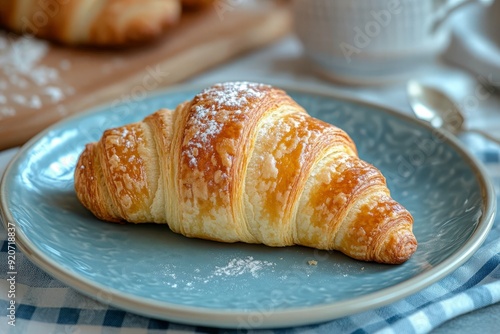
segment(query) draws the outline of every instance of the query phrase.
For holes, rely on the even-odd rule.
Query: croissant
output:
[[[182,0],[182,6],[187,9],[190,10],[195,10],[203,8],[215,2],[217,0]]]
[[[19,33],[24,33],[66,44],[78,45],[117,46],[139,43],[151,40],[161,35],[165,29],[178,21],[181,13],[181,5],[179,0],[34,0],[0,0],[0,25]]]
[[[87,144],[78,161],[75,171],[75,189],[80,202],[97,217],[105,221],[141,223],[152,222],[167,224],[171,230],[184,236],[226,242],[260,243],[275,247],[299,245],[325,250],[337,250],[355,259],[394,264],[405,262],[416,250],[417,242],[412,232],[413,218],[405,208],[392,199],[384,177],[376,167],[358,158],[355,144],[343,130],[312,117],[283,90],[262,84],[243,82],[219,83],[202,91],[191,100],[178,105],[175,110],[162,109],[148,116],[141,122],[106,130],[99,141]]]

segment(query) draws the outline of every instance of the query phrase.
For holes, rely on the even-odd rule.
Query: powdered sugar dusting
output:
[[[157,275],[164,277],[163,284],[175,289],[181,289],[186,291],[201,290],[205,290],[207,285],[211,284],[218,281],[237,282],[243,279],[259,278],[264,272],[271,273],[275,273],[276,263],[264,260],[257,260],[250,256],[244,257],[236,257],[228,260],[227,264],[223,266],[210,266],[204,269],[196,268],[191,272],[182,266],[168,265],[160,266]],[[237,281],[231,280],[237,276]]]
[[[17,37],[4,32],[0,32],[0,79],[0,101],[0,119],[17,115],[18,110],[22,108],[35,110],[43,108],[46,105],[54,105],[63,100],[65,97],[74,93],[73,88],[62,82],[59,73],[60,69],[66,68],[65,63],[61,61],[61,68],[48,66],[42,63],[49,53],[49,43],[29,36]]]
[[[214,105],[208,108],[200,105],[195,106],[196,112],[194,121],[198,126],[202,127],[204,131],[198,133],[197,136],[199,140],[200,138],[202,143],[208,143],[209,139],[216,135],[221,131],[222,127],[222,123],[213,118],[208,116],[215,116],[217,112]]]
[[[263,84],[246,82],[229,82],[225,83],[219,83],[205,90],[202,94],[215,101],[215,103],[222,107],[229,109],[235,109],[234,113],[240,113],[248,110],[249,99],[256,98],[261,98],[263,94],[262,88],[269,86]]]
[[[216,84],[211,87],[206,89],[196,96],[194,100],[194,108],[191,112],[190,118],[187,125],[195,130],[187,144],[187,148],[182,154],[188,158],[190,168],[198,167],[197,158],[199,150],[205,148],[210,145],[211,140],[221,133],[227,123],[234,122],[241,122],[248,118],[247,113],[248,113],[252,103],[264,97],[265,92],[262,88],[269,88],[269,86],[264,84],[245,82],[229,82]]]
[[[216,269],[213,273],[213,275],[218,276],[239,276],[245,274],[250,274],[254,277],[258,277],[259,272],[267,267],[271,267],[275,265],[274,263],[267,261],[254,260],[254,258],[250,256],[242,259],[238,258],[235,258],[229,261],[227,265],[223,267],[216,267]]]

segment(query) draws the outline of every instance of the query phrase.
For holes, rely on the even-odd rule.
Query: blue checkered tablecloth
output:
[[[16,252],[16,315],[15,327],[8,324],[9,305],[8,258],[8,247],[7,234],[2,224],[0,228],[1,247],[0,258],[0,333],[228,333],[247,332],[188,326],[144,317],[120,310],[97,302],[56,280],[35,266],[20,251]],[[463,265],[454,272],[438,282],[417,293],[390,305],[318,325],[277,330],[247,331],[251,333],[326,333],[426,333],[450,319],[485,306],[500,302],[500,217],[497,216],[495,224],[481,248]],[[474,137],[463,139],[467,147],[483,162],[495,185],[496,191],[500,194],[500,148],[483,140]]]

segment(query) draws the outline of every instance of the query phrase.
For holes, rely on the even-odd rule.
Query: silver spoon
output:
[[[411,79],[407,85],[407,92],[411,107],[416,117],[422,120],[429,122],[433,127],[445,129],[455,135],[457,135],[465,131],[477,133],[494,142],[500,144],[500,139],[492,136],[486,132],[479,129],[470,128],[466,128],[464,116],[456,104],[446,95],[442,92],[432,87],[425,85]]]

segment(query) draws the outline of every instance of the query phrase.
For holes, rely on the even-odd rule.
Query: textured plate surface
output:
[[[4,222],[14,222],[17,227],[17,244],[33,262],[49,273],[73,287],[101,301],[144,315],[193,324],[236,328],[293,326],[328,320],[386,304],[418,291],[453,271],[477,250],[491,227],[494,214],[493,191],[480,165],[466,153],[457,141],[409,118],[378,107],[336,97],[286,88],[290,95],[314,116],[337,125],[347,131],[356,142],[361,158],[377,166],[385,175],[394,198],[408,208],[415,218],[414,231],[419,242],[418,251],[404,265],[394,266],[360,262],[335,252],[326,252],[300,247],[272,248],[260,245],[228,244],[186,238],[172,233],[166,226],[146,225],[119,225],[101,222],[95,218],[78,202],[73,187],[73,174],[76,161],[86,143],[97,140],[105,129],[138,120],[162,107],[172,108],[181,102],[192,98],[202,88],[180,87],[139,101],[105,106],[69,119],[50,128],[24,146],[5,173],[1,190],[1,200]],[[308,265],[308,260],[317,260],[317,266]]]

